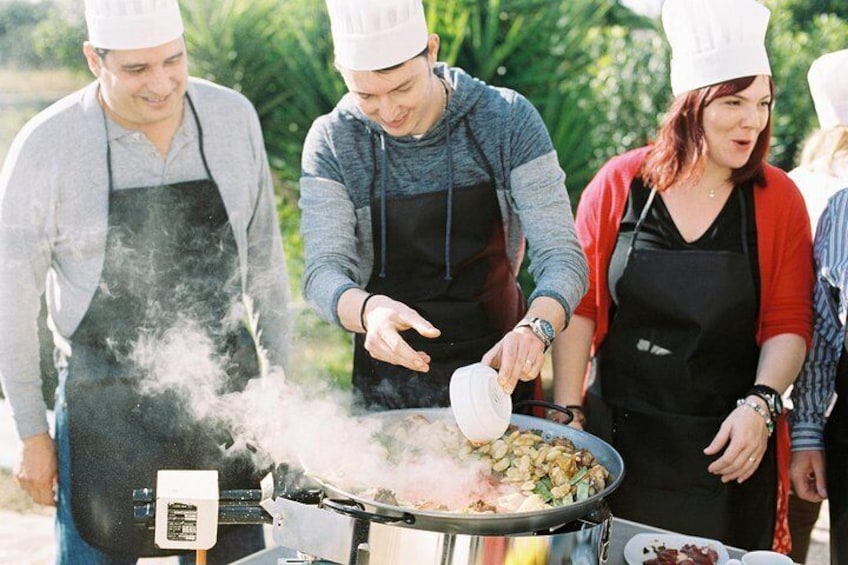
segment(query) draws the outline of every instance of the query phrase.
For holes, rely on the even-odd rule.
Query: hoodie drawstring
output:
[[[380,150],[380,218],[381,228],[380,239],[381,245],[379,277],[383,278],[387,276],[386,266],[387,258],[387,189],[388,173],[386,144],[384,132],[379,132]],[[445,276],[446,281],[452,280],[451,269],[451,251],[453,204],[454,186],[451,144],[451,131],[449,122],[446,118],[446,152],[448,185],[447,190],[447,206],[445,236],[445,245],[444,258],[446,267]],[[445,111],[446,113],[447,101],[446,97]]]
[[[452,160],[451,141],[451,131],[448,123],[446,139],[447,165],[447,173],[448,181],[445,245],[445,263],[446,267],[445,280],[449,282],[452,278],[451,273],[451,245],[452,227],[453,205],[453,195],[454,189]]]
[[[384,135],[380,132],[380,139],[381,161],[380,167],[381,171],[381,193],[380,197],[381,201],[380,215],[381,219],[381,267],[379,275],[382,279],[386,277],[386,269],[387,221],[387,206],[386,202],[387,196],[387,179],[388,175],[385,139]]]

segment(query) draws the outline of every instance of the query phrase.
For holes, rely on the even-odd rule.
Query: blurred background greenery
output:
[[[459,66],[488,83],[517,89],[536,105],[548,127],[564,170],[573,204],[598,167],[611,156],[650,141],[670,99],[667,47],[658,18],[638,14],[616,0],[424,0],[430,27],[442,37],[440,59]],[[260,115],[271,162],[277,176],[280,219],[292,280],[297,320],[293,376],[327,375],[342,386],[347,386],[350,358],[349,336],[318,320],[303,302],[298,290],[302,264],[302,243],[298,232],[297,187],[302,139],[314,118],[329,111],[345,89],[333,65],[332,46],[324,3],[318,0],[182,0],[192,73],[237,89],[253,101]],[[56,97],[52,95],[89,80],[81,52],[84,29],[81,0],[0,0],[0,141],[1,158],[22,121]],[[771,161],[786,170],[793,167],[803,139],[817,125],[805,78],[810,62],[820,54],[848,46],[848,3],[844,0],[762,0],[773,11],[767,39],[776,89]]]

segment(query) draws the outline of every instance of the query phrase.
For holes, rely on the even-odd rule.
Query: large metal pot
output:
[[[312,475],[329,497],[322,502],[323,506],[344,514],[378,523],[391,523],[403,527],[455,534],[494,536],[538,532],[553,529],[569,522],[585,517],[599,506],[604,498],[619,486],[624,474],[624,465],[621,457],[613,447],[593,435],[552,421],[524,415],[512,415],[511,423],[522,429],[538,430],[546,440],[557,437],[563,437],[573,442],[576,447],[589,450],[606,468],[611,475],[611,480],[604,490],[584,500],[568,505],[530,512],[493,514],[465,514],[413,509],[379,502],[338,487],[328,480]],[[366,417],[382,419],[384,424],[399,423],[411,416],[424,416],[430,421],[441,419],[453,419],[450,409],[446,408],[396,410],[374,413]],[[357,509],[349,504],[334,504],[334,498],[352,500],[361,505],[362,509]]]

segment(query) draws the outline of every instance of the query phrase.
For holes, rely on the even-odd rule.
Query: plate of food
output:
[[[721,542],[707,538],[673,534],[658,534],[642,533],[634,536],[628,541],[624,548],[624,557],[627,565],[723,565],[728,561],[729,557],[727,550]]]

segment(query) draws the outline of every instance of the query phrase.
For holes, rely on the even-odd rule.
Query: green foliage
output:
[[[426,2],[428,24],[441,38],[440,59],[462,68],[474,76],[490,84],[512,88],[527,97],[538,109],[549,130],[561,164],[570,177],[568,183],[573,193],[575,186],[581,187],[591,175],[588,165],[593,148],[585,142],[589,114],[584,111],[593,99],[589,69],[593,63],[590,50],[593,39],[611,15],[616,2],[591,0],[442,0]]]
[[[650,139],[668,100],[668,51],[657,22],[635,15],[611,0],[424,0],[430,26],[442,37],[441,58],[492,84],[514,88],[536,104],[550,131],[574,197],[606,158]],[[328,18],[321,0],[182,0],[193,73],[239,89],[255,103],[262,121],[272,164],[287,179],[298,178],[301,141],[314,118],[330,110],[345,90],[334,67]],[[763,0],[773,10],[767,40],[778,94],[774,114],[772,161],[789,169],[805,136],[816,124],[805,78],[809,63],[821,53],[841,48],[848,33],[848,4],[843,0]],[[0,65],[85,69],[80,47],[84,34],[81,2],[62,0],[0,2]]]
[[[46,10],[46,6],[32,6],[31,3],[21,0],[14,0],[0,4],[0,36],[4,36],[22,28],[27,28],[34,25],[44,18]]]
[[[844,0],[787,0],[779,6],[789,17],[791,27],[798,29],[803,29],[810,25],[818,18],[823,15],[829,15],[844,20],[848,20],[848,3]],[[841,47],[844,47],[844,39]]]
[[[798,0],[770,0],[765,3],[773,10],[767,40],[776,92],[775,108],[773,114],[771,162],[787,170],[793,168],[797,161],[805,136],[818,126],[813,104],[808,87],[807,72],[812,61],[824,53],[845,48],[845,39],[848,35],[848,5],[842,0],[839,3],[843,17],[839,17],[833,13],[820,13],[807,19],[801,27],[797,23],[798,14],[794,11],[798,6]],[[829,2],[804,2],[804,11],[810,7],[806,5],[820,5],[823,11]]]
[[[333,67],[329,25],[322,2],[303,0],[253,0],[249,3],[236,0],[184,0],[182,4],[188,47],[192,62],[192,72],[241,91],[254,102],[262,122],[272,166],[288,179],[299,177],[300,152],[307,129],[316,117],[330,110],[344,91],[344,86]]]
[[[651,140],[670,99],[668,72],[669,50],[657,21],[638,16],[611,0],[424,0],[430,28],[441,36],[440,58],[491,84],[513,88],[526,96],[538,109],[549,130],[567,179],[573,203],[598,168],[610,157]],[[302,244],[298,230],[299,217],[296,204],[302,142],[314,118],[331,110],[346,88],[334,67],[329,21],[322,0],[181,0],[192,73],[237,89],[251,99],[259,113],[271,162],[280,177],[280,218],[293,281],[298,281],[302,268]],[[763,0],[772,11],[767,42],[776,87],[771,162],[790,169],[806,134],[817,125],[805,77],[812,60],[824,52],[844,48],[848,30],[848,4],[843,0]],[[83,36],[81,1],[48,0],[38,3],[12,0],[0,3],[0,64],[85,68],[80,47]],[[327,325],[309,318],[298,332],[348,352],[347,336],[331,328],[325,336],[316,330]],[[334,379],[345,373],[346,358],[329,370]]]
[[[45,18],[40,21],[34,28],[32,32],[32,47],[39,59],[41,67],[69,69],[82,72],[88,72],[82,50],[82,44],[86,37],[86,33],[83,15],[80,5],[72,5],[52,4]]]
[[[635,30],[617,26],[607,27],[597,31],[595,40],[590,43],[590,54],[594,63],[591,69],[593,95],[588,102],[593,105],[585,110],[591,117],[586,144],[592,147],[592,151],[587,168],[594,173],[608,159],[627,150],[646,144],[653,138],[658,124],[671,98],[668,74],[668,48],[656,21],[647,26]]]
[[[81,50],[81,45],[84,38],[84,29],[81,3],[67,4],[66,0],[59,0],[35,2],[24,0],[11,0],[6,2],[0,1],[0,65],[24,69],[63,69],[80,70],[85,68]]]
[[[23,0],[14,0],[7,2],[0,2],[0,64],[5,65],[36,66],[38,62],[38,57],[33,51],[31,43],[28,38],[37,24],[46,17],[47,7],[42,5],[34,6]]]
[[[425,2],[430,27],[441,36],[440,60],[459,66],[487,83],[516,89],[533,101],[549,126],[564,167],[581,185],[590,174],[586,165],[593,150],[585,142],[585,113],[573,111],[574,107],[586,106],[593,97],[587,70],[592,63],[589,47],[593,31],[601,28],[615,2],[584,0],[444,0]],[[234,0],[211,3],[206,0],[184,0],[187,39],[195,73],[240,90],[255,103],[263,123],[272,164],[287,178],[298,177],[300,149],[306,132],[314,118],[329,111],[346,90],[333,65],[333,52],[328,20],[323,3],[312,0],[255,0],[248,6]]]

